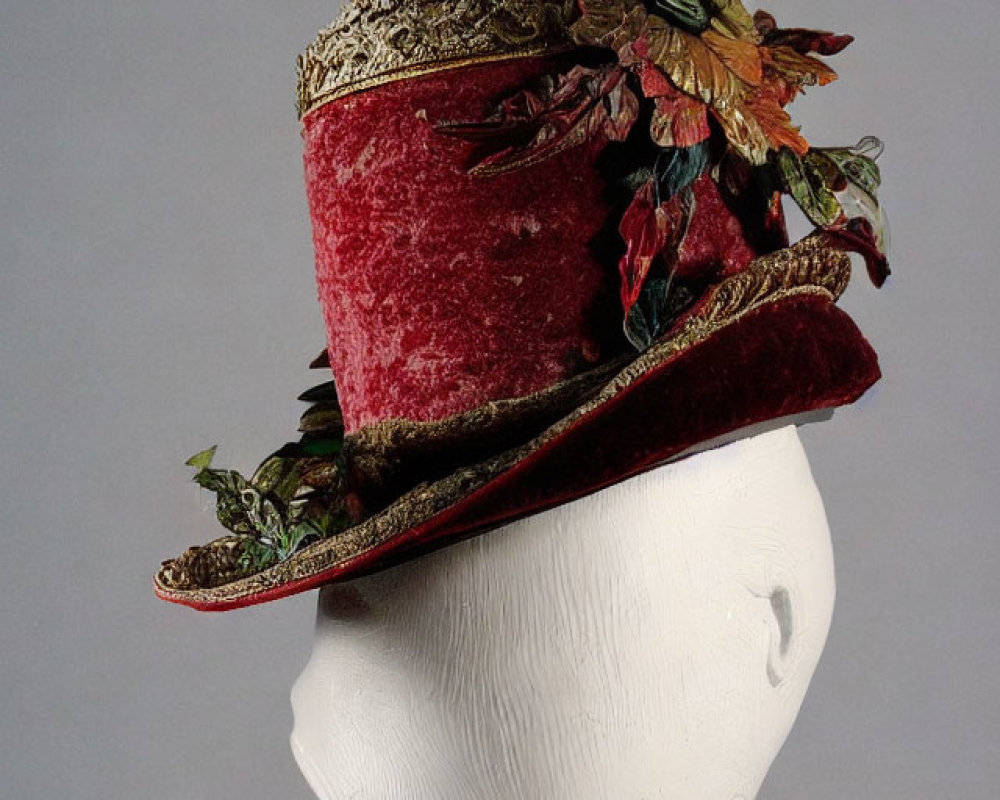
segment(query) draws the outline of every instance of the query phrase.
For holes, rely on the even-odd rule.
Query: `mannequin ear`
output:
[[[801,637],[800,620],[805,619],[801,603],[801,595],[789,573],[772,582],[769,593],[770,613],[767,618],[770,638],[767,666],[768,679],[773,687],[778,687],[792,674],[797,663]]]

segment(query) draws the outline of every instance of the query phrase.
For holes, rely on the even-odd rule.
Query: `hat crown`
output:
[[[298,59],[298,111],[300,119],[331,100],[385,83],[470,64],[537,55],[568,47],[568,26],[575,12],[575,0],[350,0],[334,23],[325,28]]]

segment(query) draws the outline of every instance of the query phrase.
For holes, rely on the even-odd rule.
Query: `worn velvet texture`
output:
[[[598,150],[580,148],[571,164],[562,158],[526,171],[485,181],[467,176],[472,146],[434,131],[433,122],[481,116],[504,88],[522,85],[545,70],[548,61],[533,59],[459,70],[390,84],[328,104],[307,118],[304,127],[307,188],[313,220],[318,286],[328,332],[328,349],[348,432],[384,419],[434,420],[474,408],[496,398],[524,396],[576,373],[608,335],[590,315],[606,284],[606,271],[592,258],[587,243],[601,227],[608,212],[601,200],[602,184],[592,165]]]
[[[566,69],[561,58],[531,58],[454,70],[385,85],[329,103],[308,116],[304,123],[306,181],[314,230],[318,287],[328,334],[328,349],[348,432],[385,419],[436,420],[500,399],[525,396],[567,378],[625,349],[615,252],[598,254],[598,241],[619,244],[607,188],[596,163],[605,143],[596,140],[529,168],[489,178],[470,177],[467,169],[483,147],[440,134],[435,122],[483,119],[500,101],[544,74]],[[679,276],[707,278],[739,270],[760,253],[748,243],[743,224],[723,200],[714,182],[706,176],[695,184],[696,210],[680,258]]]

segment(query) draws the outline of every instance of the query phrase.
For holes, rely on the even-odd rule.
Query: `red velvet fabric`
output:
[[[318,287],[328,334],[328,349],[348,432],[385,419],[437,420],[491,401],[527,395],[573,375],[625,347],[615,258],[596,260],[592,246],[611,215],[596,160],[605,143],[596,141],[529,168],[488,179],[467,176],[477,147],[434,131],[433,122],[484,118],[501,99],[530,84],[537,76],[566,68],[559,58],[531,58],[455,70],[390,84],[330,103],[307,117],[304,124],[306,182],[313,223]],[[710,176],[694,183],[695,211],[680,257],[679,276],[711,280],[741,269],[759,253],[748,243],[740,217],[726,205]]]
[[[560,65],[552,59],[533,58],[463,69],[390,84],[331,103],[309,116],[304,125],[306,178],[313,223],[318,286],[327,328],[330,359],[348,431],[391,417],[430,421],[474,408],[491,400],[527,395],[577,373],[615,331],[609,314],[598,320],[591,312],[602,293],[617,291],[587,246],[605,222],[609,210],[601,199],[603,184],[593,166],[599,147],[582,147],[534,168],[491,179],[473,179],[466,174],[474,146],[433,131],[432,122],[483,117],[497,99]]]
[[[755,258],[761,254],[748,242],[743,221],[725,202],[716,183],[710,175],[703,175],[691,185],[695,201],[695,209],[678,255],[677,277],[713,281],[742,270]],[[759,230],[762,220],[748,220],[749,225],[756,223]],[[782,242],[776,241],[773,250],[783,246]]]

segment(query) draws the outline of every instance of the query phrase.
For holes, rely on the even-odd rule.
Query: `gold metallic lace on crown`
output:
[[[336,98],[394,81],[467,65],[537,55],[569,47],[567,28],[575,11],[575,0],[350,0],[337,20],[322,32],[299,58],[298,110],[300,118]]]

